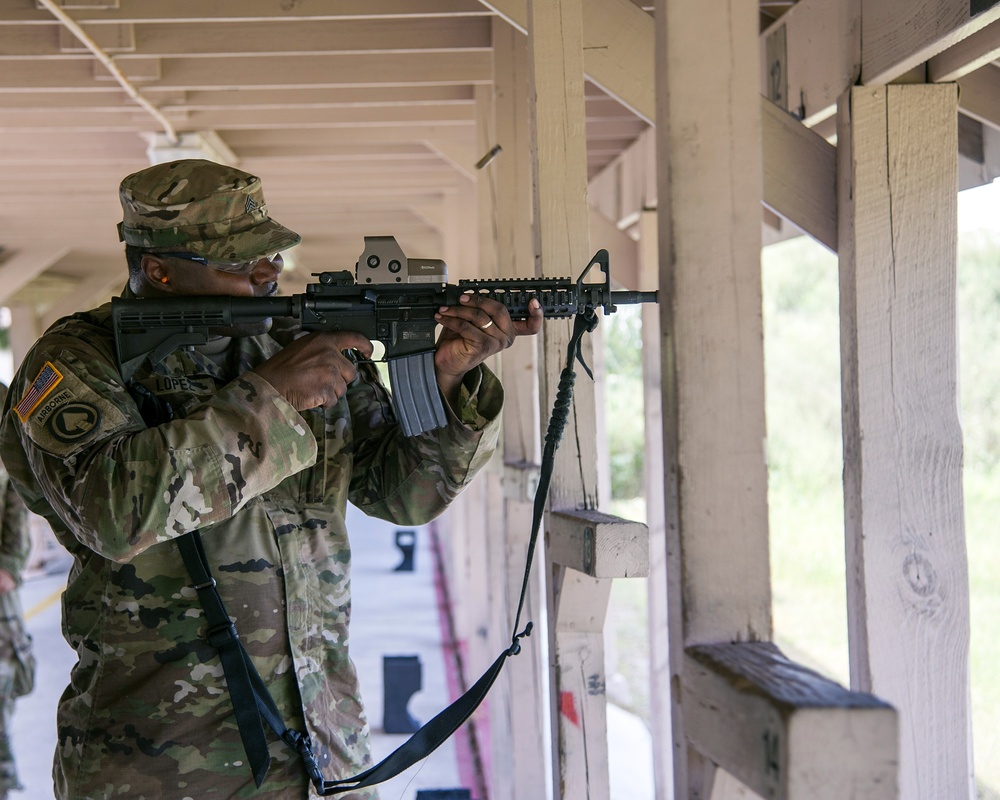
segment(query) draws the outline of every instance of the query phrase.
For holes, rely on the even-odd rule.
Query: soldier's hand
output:
[[[358,350],[366,359],[372,355],[372,343],[362,334],[350,332],[314,332],[297,339],[267,361],[252,370],[269,383],[298,411],[319,407],[331,407],[346,393],[348,386],[357,376],[355,364],[343,354],[346,350]]]
[[[0,568],[0,594],[5,594],[14,591],[16,588],[17,584],[15,579],[11,573],[5,569]]]
[[[450,402],[465,373],[491,356],[511,346],[518,336],[535,334],[542,328],[543,312],[538,300],[532,300],[529,306],[529,318],[514,322],[503,304],[485,296],[473,294],[463,294],[458,305],[441,308],[435,319],[442,327],[435,353],[435,368],[440,388]]]

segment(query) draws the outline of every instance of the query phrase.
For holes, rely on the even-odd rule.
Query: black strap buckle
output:
[[[211,628],[206,633],[206,639],[211,646],[217,649],[224,645],[239,641],[239,636],[234,624],[230,621]]]

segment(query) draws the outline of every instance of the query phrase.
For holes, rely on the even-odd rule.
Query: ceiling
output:
[[[261,178],[272,215],[304,236],[294,253],[293,290],[315,270],[352,268],[367,234],[395,234],[411,255],[437,256],[449,210],[482,155],[476,144],[476,93],[491,82],[491,6],[477,0],[222,0],[57,0],[0,0],[0,286],[0,305],[31,305],[47,316],[98,302],[118,289],[125,271],[115,227],[121,217],[116,190],[122,177],[150,164],[150,144],[182,136],[181,144],[197,140]],[[624,150],[648,125],[596,86],[586,84],[588,170],[592,176]],[[792,6],[795,0],[761,0],[761,27]],[[183,151],[159,151],[158,159],[188,155]],[[73,31],[75,27],[92,41],[90,50]]]

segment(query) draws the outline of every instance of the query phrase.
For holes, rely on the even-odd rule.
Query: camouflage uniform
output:
[[[54,773],[58,799],[300,798],[314,796],[299,758],[271,735],[272,768],[259,793],[253,785],[218,656],[204,641],[203,613],[173,539],[198,528],[221,595],[249,653],[289,727],[308,730],[326,779],[346,778],[369,765],[368,728],[348,650],[350,603],[350,551],[344,517],[348,500],[372,516],[408,525],[424,523],[442,511],[489,458],[496,444],[502,392],[496,378],[484,367],[471,371],[462,394],[462,420],[451,416],[448,427],[408,439],[402,436],[376,371],[367,365],[335,407],[299,412],[251,369],[281,349],[270,335],[232,339],[223,363],[200,352],[181,350],[140,369],[133,380],[171,403],[179,418],[148,429],[117,373],[108,306],[57,322],[34,346],[14,380],[0,435],[0,451],[30,508],[46,517],[75,559],[63,601],[64,634],[80,657],[58,707],[58,744]],[[375,798],[373,792],[344,795],[351,798]]]
[[[11,723],[15,699],[32,691],[35,667],[31,649],[31,641],[25,629],[19,594],[16,590],[0,594],[0,798],[5,798],[9,789],[21,789],[10,739]],[[11,575],[19,586],[30,550],[30,534],[25,506],[11,484],[6,471],[0,463],[0,567]],[[0,404],[6,398],[7,387],[0,382]]]

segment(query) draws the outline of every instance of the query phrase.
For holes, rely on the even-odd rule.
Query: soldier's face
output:
[[[179,295],[221,295],[239,297],[260,297],[273,295],[277,290],[277,280],[283,268],[282,256],[278,254],[271,258],[261,258],[241,271],[219,269],[178,258],[166,258],[168,285],[172,285],[172,293]]]
[[[259,259],[242,271],[223,270],[177,257],[158,257],[148,255],[144,257],[143,266],[147,281],[143,292],[144,296],[197,296],[264,297],[276,295],[278,278],[283,268],[283,260],[279,254],[272,257]],[[260,335],[269,332],[272,320],[268,318],[256,322],[237,325],[212,331],[213,335],[239,337]]]

